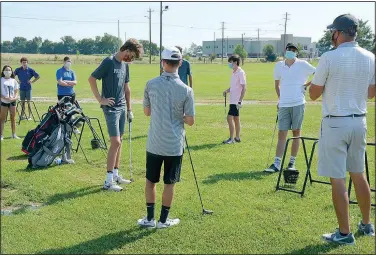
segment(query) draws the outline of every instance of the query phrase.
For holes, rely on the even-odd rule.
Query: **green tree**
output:
[[[240,56],[242,63],[242,65],[244,65],[244,61],[247,57],[248,53],[247,52],[244,48],[243,46],[238,44],[238,46],[237,44],[234,50],[234,54],[236,54]]]
[[[119,38],[109,34],[105,33],[100,42],[98,46],[99,46],[98,48],[100,52],[98,53],[107,54],[111,54],[119,50],[120,46],[122,43],[122,42]]]
[[[45,54],[53,54],[54,52],[55,43],[47,39],[45,39],[42,44],[40,48],[40,53]]]
[[[85,38],[80,40],[76,43],[77,49],[80,53],[81,54],[88,55],[97,53],[96,51],[97,47],[95,42],[96,41],[90,38]]]
[[[149,41],[147,40],[140,40],[138,41],[142,44],[144,51],[144,53],[147,55],[149,55]],[[155,43],[151,42],[151,55],[154,56],[158,55],[159,53],[158,45]]]
[[[42,44],[42,38],[40,37],[35,37],[31,40],[27,41],[26,46],[26,52],[29,53],[40,53],[40,48]]]
[[[11,53],[13,50],[12,42],[10,41],[3,41],[5,42],[1,43],[1,52],[4,53]]]
[[[269,45],[265,45],[263,49],[263,53],[266,57],[266,61],[274,62],[277,58],[277,55],[274,53],[274,49],[273,45],[267,44]]]
[[[62,53],[69,54],[75,54],[76,52],[76,43],[75,39],[71,36],[62,36],[61,39],[63,43],[64,47],[64,52]]]
[[[372,32],[371,26],[368,23],[368,21],[359,20],[358,32],[355,41],[357,41],[360,47],[362,47],[370,51],[372,51],[373,41],[375,40],[375,36]],[[331,39],[332,36],[329,30],[324,30],[324,34],[317,44],[317,47],[319,51],[319,55],[321,55],[326,52],[330,50],[332,47],[331,43],[332,37]]]
[[[12,52],[15,53],[25,53],[26,51],[26,49],[27,39],[23,37],[14,37],[12,43]]]

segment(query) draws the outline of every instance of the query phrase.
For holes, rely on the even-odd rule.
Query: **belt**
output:
[[[328,115],[323,118],[331,118],[346,117],[362,117],[366,116],[365,112],[364,114],[353,114],[344,116],[340,116]]]

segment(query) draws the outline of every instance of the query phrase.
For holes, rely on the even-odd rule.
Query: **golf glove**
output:
[[[128,111],[127,114],[127,116],[128,122],[132,122],[132,121],[134,117],[133,112],[132,111]]]
[[[237,111],[238,110],[242,107],[241,102],[238,102],[236,106],[237,107]]]

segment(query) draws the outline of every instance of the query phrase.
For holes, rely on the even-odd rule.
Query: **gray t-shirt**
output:
[[[115,104],[112,108],[120,108],[125,106],[125,97],[124,84],[129,82],[129,68],[127,63],[123,62],[119,62],[115,57],[116,56],[112,56],[104,59],[100,65],[92,74],[92,76],[99,80],[102,80],[102,97],[108,98],[112,97],[115,98]]]
[[[169,73],[165,72],[160,76],[149,81],[145,86],[143,106],[151,108],[151,118],[146,150],[151,153],[164,156],[179,156],[183,154],[185,132],[183,116],[193,116],[195,115],[193,90],[181,81],[177,73]]]

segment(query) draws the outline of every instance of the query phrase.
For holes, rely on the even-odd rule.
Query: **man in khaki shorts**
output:
[[[266,172],[270,172],[272,173],[280,171],[281,164],[281,160],[286,142],[288,131],[292,129],[293,136],[297,137],[301,135],[301,130],[305,109],[305,88],[311,84],[306,82],[308,77],[315,72],[315,68],[305,60],[301,60],[297,58],[298,49],[297,45],[290,43],[286,44],[285,60],[277,63],[274,70],[275,88],[279,100],[278,105],[278,125],[279,129],[278,136],[278,141],[274,163],[264,170]],[[299,147],[299,140],[295,139],[292,143],[290,160],[287,168],[291,170],[295,169],[295,162]]]
[[[346,186],[346,170],[349,172],[355,187],[356,195],[362,215],[362,219],[357,226],[360,234],[371,236],[375,235],[374,225],[370,222],[371,210],[371,197],[369,185],[364,175],[367,128],[366,118],[367,106],[367,98],[372,99],[375,95],[375,56],[370,52],[358,46],[355,40],[359,23],[356,17],[349,14],[345,14],[336,18],[332,24],[327,27],[332,32],[332,45],[337,49],[324,53],[321,57],[309,91],[311,99],[315,100],[322,95],[322,118],[318,151],[318,172],[320,176],[330,177],[332,188],[332,197],[339,227],[334,233],[324,234],[323,239],[330,242],[351,245],[355,244],[355,239],[350,230],[349,215],[349,201]]]

